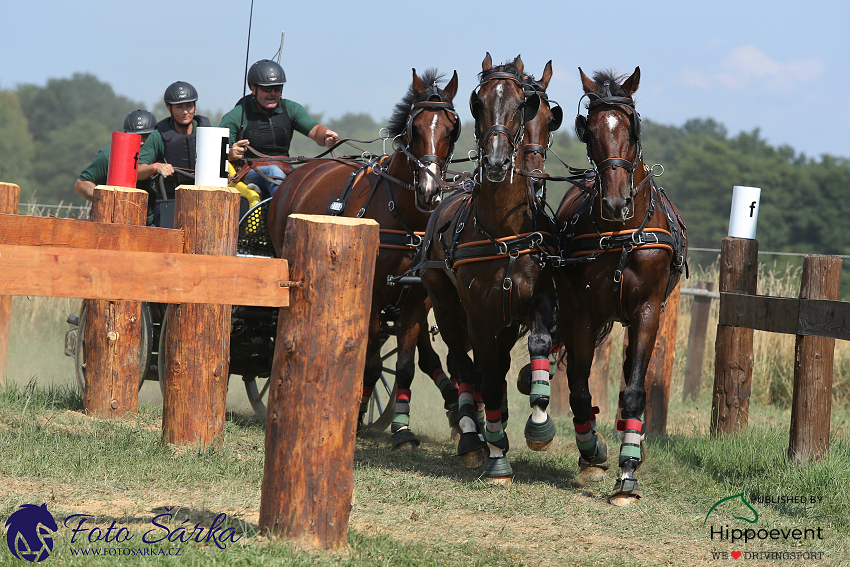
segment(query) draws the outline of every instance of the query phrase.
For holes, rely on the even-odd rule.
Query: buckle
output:
[[[503,281],[503,290],[508,292],[511,288],[512,284],[512,279],[509,277],[505,277]]]
[[[612,280],[616,283],[620,283],[622,279],[622,270],[616,270],[614,274],[614,280]]]
[[[501,241],[497,241],[496,243],[498,248],[498,254],[503,255],[507,255],[508,253],[508,247],[507,243]]]
[[[423,238],[421,235],[413,234],[408,234],[408,246],[419,248],[421,247],[423,242]]]

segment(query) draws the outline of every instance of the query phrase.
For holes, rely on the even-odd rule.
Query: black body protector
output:
[[[240,131],[237,139],[248,139],[251,148],[263,154],[274,156],[289,156],[290,143],[293,135],[293,126],[282,99],[280,105],[282,112],[269,115],[255,109],[255,105],[251,103],[253,95],[248,95],[239,102],[243,105],[244,114],[247,124],[244,130]]]
[[[182,135],[174,129],[169,118],[157,123],[156,130],[160,132],[165,146],[163,160],[174,167],[194,171],[196,158],[196,132],[195,127],[190,135]],[[176,174],[164,179],[166,193],[169,198],[173,198],[177,186],[186,182]],[[207,117],[195,114],[199,126],[207,127],[212,125]]]

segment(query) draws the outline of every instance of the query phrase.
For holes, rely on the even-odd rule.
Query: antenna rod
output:
[[[285,31],[281,33],[281,41],[280,48],[278,52],[277,63],[280,64],[283,48]]]
[[[246,95],[247,81],[248,65],[249,61],[250,43],[251,30],[253,15],[253,0],[251,0],[251,6],[249,16],[249,23],[247,43],[246,50],[245,71],[243,79],[243,94],[242,98],[244,99]],[[245,104],[243,100],[242,107],[242,117],[241,119],[244,123],[245,113]],[[241,139],[244,134],[241,130],[241,121],[240,123],[240,132],[238,138]]]

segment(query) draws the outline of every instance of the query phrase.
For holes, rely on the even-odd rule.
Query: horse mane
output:
[[[545,93],[546,91],[545,87],[531,74],[524,73],[521,79],[522,83],[531,87],[535,91],[541,93]]]
[[[406,127],[412,104],[437,97],[439,102],[447,102],[443,89],[438,87],[437,83],[442,82],[444,78],[444,74],[438,72],[437,68],[427,68],[419,77],[422,83],[426,88],[425,92],[417,99],[414,92],[412,82],[407,92],[400,102],[397,103],[387,125],[390,137],[394,137],[402,133]]]

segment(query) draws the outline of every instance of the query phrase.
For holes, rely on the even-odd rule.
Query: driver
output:
[[[231,148],[227,157],[233,162],[245,158],[248,145],[257,152],[271,156],[288,156],[293,129],[315,141],[319,146],[332,147],[338,140],[338,134],[315,121],[301,105],[288,99],[282,99],[282,89],[286,79],[283,69],[278,63],[270,60],[261,60],[253,64],[246,75],[251,94],[242,98],[233,109],[223,116],[219,127],[229,128]],[[242,180],[246,183],[257,185],[269,196],[273,195],[286,173],[278,165],[262,165],[248,172]]]
[[[196,129],[200,126],[211,126],[210,121],[204,116],[195,114],[195,107],[198,96],[197,92],[191,84],[182,81],[178,81],[169,85],[164,94],[164,102],[171,116],[155,124],[155,128],[140,151],[138,173],[138,180],[146,179],[157,173],[164,177],[166,194],[169,198],[173,198],[176,187],[185,181],[173,175],[176,168],[194,171],[196,155]]]

